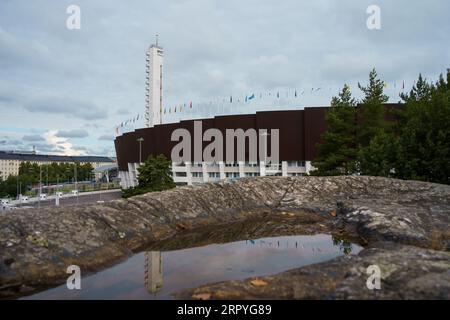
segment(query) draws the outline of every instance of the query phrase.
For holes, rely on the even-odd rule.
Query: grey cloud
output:
[[[35,142],[38,141],[45,141],[45,139],[40,135],[24,135],[22,139],[25,141]]]
[[[165,49],[164,104],[168,107],[193,100],[195,105],[202,101],[225,96],[272,90],[279,87],[296,88],[308,88],[325,85],[337,87],[347,83],[365,82],[370,69],[376,67],[380,76],[387,80],[405,81],[411,84],[420,71],[429,79],[434,79],[449,66],[450,52],[448,45],[450,1],[413,2],[405,0],[379,1],[382,12],[382,30],[370,32],[366,27],[366,9],[373,0],[311,1],[288,0],[277,2],[272,0],[222,1],[198,0],[179,0],[160,2],[137,0],[130,3],[116,0],[78,1],[82,11],[82,30],[70,31],[65,26],[67,1],[57,5],[51,0],[23,1],[0,1],[0,67],[3,72],[0,81],[0,108],[5,116],[0,119],[0,126],[10,125],[11,119],[19,119],[23,128],[35,127],[39,116],[39,130],[65,129],[69,121],[90,122],[78,124],[78,128],[87,128],[91,134],[89,149],[101,148],[104,141],[97,139],[111,128],[127,119],[130,114],[144,113],[145,50],[154,40],[154,33],[160,33],[160,43]],[[301,99],[298,106],[328,104],[333,91],[327,97],[312,96]],[[209,110],[195,108],[194,113],[201,118]],[[177,121],[179,114],[165,117],[165,121]],[[255,112],[256,109],[241,109],[229,112]],[[98,126],[87,126],[98,122]]]
[[[15,148],[20,147],[24,144],[23,143],[21,140],[13,139],[6,139],[4,140],[0,140],[0,145],[4,146],[2,147],[9,149],[7,150],[13,149],[17,149]]]
[[[85,138],[89,136],[88,132],[86,130],[80,129],[76,129],[78,130],[61,130],[56,133],[56,136],[63,138]]]
[[[116,114],[120,116],[128,115],[131,114],[130,110],[126,108],[121,108],[117,110]]]
[[[33,113],[62,114],[75,117],[86,120],[92,120],[105,119],[107,116],[107,112],[98,107],[94,103],[68,97],[44,97],[29,101],[24,104],[25,109]]]
[[[28,147],[26,148],[30,150],[34,147],[35,147],[38,153],[51,153],[59,151],[54,145],[52,145],[45,143],[37,143],[35,144],[26,146]]]
[[[112,135],[104,134],[106,135],[101,135],[99,138],[99,140],[112,141],[116,138]]]

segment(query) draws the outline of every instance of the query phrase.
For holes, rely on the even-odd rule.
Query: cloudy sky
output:
[[[117,124],[144,113],[145,52],[157,33],[165,50],[164,103],[167,109],[193,101],[194,109],[165,115],[164,122],[172,122],[188,118],[209,116],[221,113],[252,113],[258,110],[287,109],[326,105],[344,83],[349,83],[355,96],[359,98],[358,81],[364,83],[373,66],[388,84],[386,91],[395,103],[404,83],[407,90],[420,72],[433,81],[450,66],[450,2],[446,0],[414,1],[400,0],[343,0],[339,1],[311,0],[180,0],[160,1],[138,0],[131,1],[107,0],[0,0],[0,150],[30,150],[34,144],[40,153],[114,155],[113,141]],[[81,30],[70,30],[66,28],[67,8],[72,3],[81,8]],[[373,4],[381,7],[381,30],[369,30],[366,25],[368,6]],[[223,103],[232,95],[236,101],[254,93],[258,97],[250,103]],[[129,130],[144,125],[138,120]],[[276,92],[281,92],[281,99],[274,99]],[[298,90],[298,97],[294,99],[294,90]]]

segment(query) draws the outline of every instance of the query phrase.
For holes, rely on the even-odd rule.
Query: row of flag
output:
[[[116,134],[118,135],[119,133],[120,128],[123,128],[135,123],[139,121],[139,119],[143,119],[143,116],[139,114],[134,117],[122,122],[122,123],[116,126],[115,129]]]
[[[244,103],[248,103],[258,98],[262,99],[266,97],[275,97],[278,99],[283,97],[283,96],[287,98],[291,97],[298,98],[302,96],[306,93],[313,94],[323,90],[323,87],[312,87],[311,89],[305,90],[294,90],[293,94],[289,93],[293,91],[284,91],[284,95],[279,91],[273,92],[260,93],[256,96],[254,92],[245,96],[236,96],[230,95],[228,99],[222,97],[222,103],[239,104]],[[186,110],[192,109],[194,105],[192,101],[188,103],[181,104],[171,107],[162,109],[162,113],[165,114],[180,113]],[[133,118],[127,120],[116,126],[115,130],[118,135],[120,128],[128,127],[129,126],[144,118],[142,115],[138,115]],[[395,90],[397,88],[397,84],[395,81],[391,83],[384,82],[384,88],[386,89],[392,86]],[[405,81],[403,81],[401,85],[401,89],[404,90],[405,88]],[[212,105],[213,101],[209,101],[209,105]],[[329,87],[329,91],[331,92],[333,88]],[[219,98],[215,103],[219,102]],[[201,105],[206,105],[202,103]]]
[[[185,103],[178,106],[176,106],[168,108],[164,108],[164,114],[169,113],[174,113],[183,111],[183,109],[186,109],[186,103]],[[253,92],[251,95],[247,95],[244,97],[242,97],[242,101],[248,102],[252,100],[256,99],[256,95]],[[241,96],[235,97],[237,96],[233,97],[231,94],[229,98],[229,103],[240,103],[241,101]],[[299,96],[304,94],[305,92],[304,90],[299,93],[298,94],[297,89],[294,93],[294,97],[299,97]],[[312,87],[311,92],[313,92],[321,90],[321,88],[313,88]],[[273,95],[280,99],[281,95],[279,91],[275,94]],[[192,100],[189,104],[189,108],[191,109],[193,108],[193,104]],[[259,97],[261,99],[263,98],[263,94],[261,93],[260,92]],[[225,104],[226,100],[224,97],[221,101]],[[272,96],[272,92],[268,92],[268,96]],[[286,92],[286,97],[288,97],[290,92]],[[210,101],[210,104],[212,104],[212,101]]]
[[[182,104],[174,107],[167,108],[169,109],[164,108],[164,114],[168,113],[172,113],[180,112],[185,108],[186,108],[186,104]],[[253,93],[242,98],[242,102],[248,102],[252,100],[256,99],[256,95]],[[241,103],[241,97],[233,97],[231,94],[229,98],[229,103],[233,103],[236,102]],[[304,95],[306,91],[304,90],[299,91],[295,90],[293,94],[293,97],[297,98]],[[281,96],[280,90],[273,94],[269,91],[266,96],[276,96],[276,98],[280,98]],[[318,92],[324,89],[320,87],[314,87],[310,89],[310,93]],[[388,82],[384,82],[384,88],[388,88],[389,86]],[[285,97],[289,97],[289,91],[285,91]],[[260,93],[258,98],[262,99],[264,95]],[[224,104],[227,100],[223,97],[222,101]],[[188,106],[192,109],[192,100]],[[402,90],[405,86],[404,80],[402,84]],[[394,82],[392,87],[396,88],[396,82]],[[333,90],[330,86],[329,91]],[[212,101],[209,102],[212,104]]]
[[[389,88],[389,86],[390,86],[388,82],[384,82],[384,88]],[[403,81],[401,87],[403,91],[405,88],[405,82]],[[393,85],[394,86],[392,87],[397,88],[397,84],[394,80]]]

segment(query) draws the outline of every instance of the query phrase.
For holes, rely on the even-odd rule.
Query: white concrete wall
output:
[[[234,179],[249,176],[267,176],[271,175],[290,176],[297,176],[304,175],[315,169],[308,160],[302,165],[289,166],[288,162],[284,161],[280,164],[276,165],[266,165],[262,160],[258,165],[254,166],[247,163],[241,162],[234,166],[225,166],[224,161],[214,165],[209,163],[204,162],[199,165],[188,162],[182,164],[172,163],[172,170],[174,182],[189,185],[198,183],[213,182],[228,179]],[[128,166],[128,171],[119,171],[119,175],[121,187],[125,189],[132,187],[137,186],[137,173],[138,163],[130,163]],[[226,178],[227,173],[233,177]],[[215,177],[210,177],[211,173]]]

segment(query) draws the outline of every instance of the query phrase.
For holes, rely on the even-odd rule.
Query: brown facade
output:
[[[222,132],[224,139],[226,129],[241,129],[246,130],[252,128],[256,130],[265,129],[279,129],[280,161],[297,160],[312,160],[316,155],[316,143],[320,142],[320,136],[326,128],[325,117],[326,108],[307,108],[303,110],[258,112],[250,115],[239,115],[219,116],[209,119],[189,120],[176,123],[157,125],[152,128],[137,129],[133,132],[126,133],[116,138],[115,145],[119,168],[122,172],[127,170],[127,163],[139,163],[139,143],[137,139],[141,137],[145,140],[142,144],[142,160],[146,159],[149,155],[163,154],[170,159],[172,149],[178,142],[171,142],[171,133],[178,128],[183,128],[188,130],[194,140],[194,121],[202,121],[202,132],[210,128],[217,128]],[[211,142],[203,142],[204,147]],[[191,150],[192,158],[195,150]],[[269,156],[270,154],[270,142],[269,144]]]
[[[279,129],[279,161],[301,160],[311,161],[318,155],[316,146],[320,141],[320,136],[326,129],[326,122],[325,117],[328,107],[313,107],[302,110],[284,111],[273,111],[257,112],[256,114],[219,116],[209,119],[187,120],[176,123],[157,125],[153,128],[140,129],[118,136],[115,141],[115,145],[119,169],[123,171],[127,171],[127,163],[139,163],[139,145],[138,138],[144,138],[142,145],[142,161],[150,155],[163,154],[170,159],[172,149],[178,142],[171,142],[171,136],[173,131],[178,128],[183,128],[188,130],[194,140],[194,121],[202,121],[202,132],[210,128],[218,128],[222,133],[225,140],[225,129],[241,129],[246,130],[252,127],[256,130],[265,129]],[[203,149],[209,142],[203,142]],[[195,150],[190,150],[193,158]],[[270,142],[269,144],[269,156],[270,154]]]

